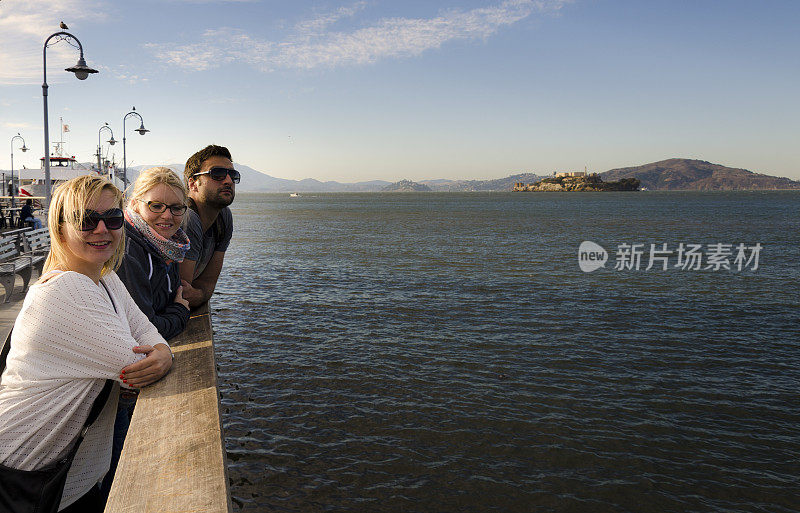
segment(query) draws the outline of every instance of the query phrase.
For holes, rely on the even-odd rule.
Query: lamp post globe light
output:
[[[139,118],[140,122],[140,127],[134,130],[140,134],[140,135],[144,135],[150,131],[146,129],[143,124],[143,120],[140,114],[134,110],[136,106],[132,107],[132,111],[126,114],[123,119],[123,191],[127,188],[127,174],[126,151],[126,136],[125,125],[126,119],[130,116],[135,116]]]
[[[12,137],[11,142],[11,190],[10,194],[11,198],[11,203],[12,207],[15,206],[15,195],[16,189],[14,185],[14,167],[13,163],[14,149],[14,141],[19,138],[22,142],[21,151],[26,152],[28,149],[25,144],[24,138],[18,133],[18,134]]]
[[[101,132],[106,128],[111,134],[111,138],[107,142],[113,146],[117,142],[113,136],[113,131],[110,127],[107,122],[103,125],[102,125],[98,131],[98,151],[97,155],[98,159],[98,171],[102,174],[103,170],[101,154]]]
[[[85,80],[89,74],[99,73],[98,71],[87,66],[84,57],[82,45],[78,39],[73,35],[65,31],[61,31],[50,35],[44,42],[43,51],[43,83],[42,87],[44,116],[44,144],[45,184],[45,192],[46,198],[44,207],[46,213],[50,203],[51,195],[50,160],[49,139],[48,106],[48,85],[46,79],[46,51],[49,45],[64,41],[79,50],[80,54],[77,64],[64,70],[73,73],[80,80]]]

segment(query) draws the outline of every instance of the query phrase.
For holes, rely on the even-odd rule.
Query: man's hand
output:
[[[201,289],[193,287],[190,283],[185,280],[181,280],[182,293],[183,297],[187,302],[189,307],[195,307],[205,302],[206,300],[204,291]]]
[[[177,288],[175,299],[174,297],[174,302],[180,304],[189,309],[189,301],[185,298],[183,293],[184,289],[183,284]]]
[[[140,388],[156,382],[168,372],[172,364],[172,355],[169,348],[164,344],[156,344],[155,347],[148,345],[138,346],[133,348],[133,353],[146,354],[145,358],[122,369],[120,376],[127,385],[136,388]]]
[[[189,302],[191,308],[196,308],[209,300],[213,293],[223,265],[225,252],[221,251],[215,251],[201,274],[193,279],[195,266],[196,262],[186,259],[181,263],[180,272],[182,280],[191,280],[191,285],[199,294],[191,292],[189,296],[186,295],[186,282],[183,283],[184,287],[184,296]]]

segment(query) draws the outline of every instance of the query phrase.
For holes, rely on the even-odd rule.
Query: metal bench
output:
[[[45,227],[39,229],[23,232],[25,252],[45,252],[49,251],[50,243],[50,236],[49,229]]]
[[[15,275],[19,275],[23,280],[23,292],[27,291],[32,272],[34,256],[21,254],[17,243],[14,238],[4,238],[0,240],[0,280],[5,290],[5,294],[4,303],[8,303],[14,289],[15,279]]]
[[[50,249],[50,234],[48,228],[42,228],[37,230],[27,231],[22,233],[22,242],[25,256],[32,256],[32,265],[41,274],[43,266]]]
[[[21,228],[8,230],[4,232],[3,231],[2,237],[5,238],[17,237],[26,232],[31,231],[31,227],[24,227],[26,228]]]

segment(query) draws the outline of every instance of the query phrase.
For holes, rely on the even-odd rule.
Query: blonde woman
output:
[[[189,239],[182,229],[187,208],[187,192],[184,184],[171,169],[164,167],[154,167],[141,172],[133,185],[128,205],[125,211],[126,229],[125,254],[118,274],[133,298],[164,338],[168,340],[184,331],[189,318],[188,302],[183,299],[178,264],[183,261],[185,253],[189,248]]]
[[[64,183],[54,193],[49,210],[48,225],[51,237],[51,250],[45,263],[42,277],[29,291],[14,325],[6,367],[0,378],[0,465],[21,471],[36,471],[55,466],[73,447],[95,401],[108,378],[135,388],[145,386],[161,378],[171,368],[171,352],[164,339],[137,306],[114,271],[121,261],[123,250],[122,193],[104,178],[84,175]],[[58,511],[102,512],[103,500],[98,484],[109,468],[117,394],[112,390],[108,401],[80,444],[66,477]]]
[[[129,203],[125,211],[125,255],[117,273],[136,303],[165,339],[170,339],[184,331],[189,318],[188,302],[183,298],[178,264],[182,262],[189,245],[188,237],[181,228],[185,217],[187,194],[184,184],[171,169],[164,167],[154,167],[141,172],[132,187]],[[136,402],[138,390],[121,389],[114,430],[114,440],[110,472],[101,486],[105,494],[109,492]]]

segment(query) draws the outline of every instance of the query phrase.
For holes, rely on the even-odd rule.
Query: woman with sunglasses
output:
[[[135,302],[167,341],[183,332],[189,319],[188,301],[183,298],[178,265],[189,248],[189,239],[181,228],[185,218],[187,193],[184,184],[171,169],[164,167],[154,167],[141,172],[133,185],[128,205],[125,211],[125,254],[117,273],[127,288]],[[102,489],[107,493],[110,489],[135,405],[138,391],[121,389],[114,431],[114,444],[110,471],[103,483]]]
[[[48,217],[51,245],[41,278],[29,289],[13,329],[6,367],[0,378],[0,465],[22,471],[43,470],[56,464],[74,447],[95,400],[110,379],[131,387],[143,387],[161,378],[171,368],[171,352],[164,339],[137,306],[115,272],[123,253],[123,230],[122,193],[107,180],[96,176],[83,176],[65,182],[53,194]],[[103,511],[103,498],[98,485],[108,470],[117,397],[116,384],[97,419],[90,425],[69,468],[58,512],[86,512]]]

